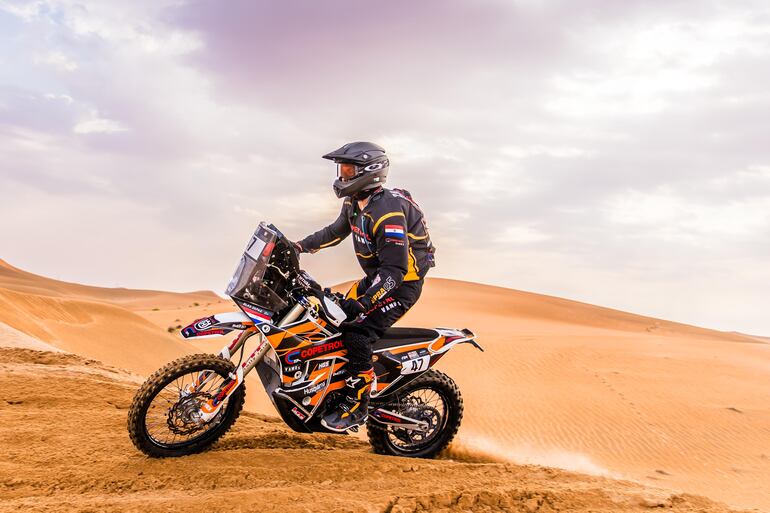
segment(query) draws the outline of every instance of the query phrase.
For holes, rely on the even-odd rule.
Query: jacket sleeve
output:
[[[330,225],[306,237],[299,242],[303,250],[309,252],[314,252],[324,248],[333,246],[338,244],[348,236],[351,232],[349,221],[349,210],[350,204],[347,199],[343,204],[339,217]]]
[[[374,223],[373,236],[380,265],[376,275],[372,280],[372,284],[363,295],[374,304],[384,299],[400,286],[408,270],[409,260],[409,244],[407,238],[406,218],[402,211],[393,211],[383,215]]]

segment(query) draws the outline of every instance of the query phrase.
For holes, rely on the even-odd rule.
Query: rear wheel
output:
[[[241,412],[245,399],[245,383],[241,384],[224,403],[215,417],[205,423],[199,419],[200,405],[212,398],[235,369],[232,362],[210,354],[198,354],[184,357],[172,362],[156,372],[140,387],[129,410],[128,419],[128,429],[131,440],[139,450],[151,457],[176,457],[200,452],[206,449],[228,431]],[[209,379],[193,393],[188,389],[201,373],[211,371]]]
[[[450,377],[439,371],[431,369],[392,394],[384,405],[378,405],[383,408],[420,421],[426,422],[429,427],[427,431],[412,430],[379,424],[371,419],[367,424],[367,434],[375,453],[387,455],[426,458],[433,458],[449,445],[459,429],[463,414],[463,401],[458,387]]]

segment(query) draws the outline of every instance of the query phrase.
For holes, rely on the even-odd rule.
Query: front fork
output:
[[[256,348],[250,355],[229,377],[219,388],[214,396],[200,406],[200,422],[205,423],[214,418],[219,412],[224,402],[243,382],[244,378],[262,359],[271,347],[267,337],[256,327],[245,330],[230,344],[222,349],[218,356],[229,360],[233,354],[240,350],[248,339],[255,334],[259,334],[260,341]],[[188,386],[187,393],[193,393],[197,391],[217,374],[212,371],[206,370],[199,373],[194,383]]]

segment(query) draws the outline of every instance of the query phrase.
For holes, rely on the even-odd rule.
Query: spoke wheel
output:
[[[387,426],[371,421],[366,425],[369,439],[376,453],[400,456],[432,458],[447,447],[456,434],[462,420],[463,410],[462,398],[456,384],[447,375],[435,370],[429,370],[424,374],[393,393],[385,403],[377,406],[425,423],[429,427],[424,431]]]
[[[135,446],[149,456],[158,457],[180,456],[199,452],[209,447],[231,427],[239,415],[245,401],[245,384],[241,385],[231,396],[224,401],[215,417],[207,421],[201,419],[200,406],[215,396],[234,370],[233,362],[211,355],[191,355],[172,362],[149,378],[138,391],[129,410],[128,423],[129,434]],[[202,385],[194,389],[193,385],[202,374],[206,378]]]

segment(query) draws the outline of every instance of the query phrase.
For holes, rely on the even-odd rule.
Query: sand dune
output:
[[[58,281],[26,272],[0,260],[0,326],[5,325],[50,346],[100,361],[113,366],[146,376],[167,362],[186,354],[201,352],[217,352],[226,342],[222,338],[191,343],[181,339],[177,331],[169,332],[169,328],[188,324],[196,319],[221,311],[231,311],[236,309],[234,304],[209,291],[182,293],[116,288],[102,288]],[[247,408],[255,411],[272,412],[272,406],[265,393],[248,395]],[[251,375],[246,382],[255,387],[259,385],[259,379]]]
[[[0,287],[24,293],[49,297],[59,297],[89,301],[95,301],[118,305],[131,310],[150,310],[154,308],[176,308],[182,305],[204,304],[220,301],[220,297],[210,291],[202,291],[183,293],[179,293],[118,288],[103,288],[58,281],[23,271],[0,259]]]
[[[271,419],[252,414],[243,414],[230,434],[207,453],[171,460],[150,460],[134,450],[125,434],[125,416],[137,384],[132,377],[101,364],[68,354],[0,348],[0,389],[4,391],[0,407],[0,512],[33,511],[141,511],[145,513],[175,511],[250,511],[292,513],[314,511],[406,513],[428,511],[604,512],[609,513],[640,512],[659,507],[674,512],[726,512],[730,509],[703,498],[622,482],[540,467],[505,464],[414,460],[373,455],[366,444],[347,436],[297,435]]]
[[[454,350],[438,364],[459,383],[465,399],[466,417],[450,456],[466,460],[501,461],[547,465],[703,495],[741,507],[770,508],[770,345],[761,338],[715,331],[536,294],[434,278],[427,283],[422,301],[401,321],[402,325],[467,327],[476,331],[487,352],[479,353],[467,345]],[[23,334],[53,346],[144,375],[170,360],[188,352],[217,351],[224,340],[201,341],[191,346],[167,330],[213,312],[234,310],[233,304],[207,292],[184,294],[89,287],[50,280],[5,265],[0,266],[0,321]],[[253,382],[249,384],[247,407],[254,411],[273,414],[264,393]]]
[[[49,344],[43,342],[11,327],[3,323],[0,323],[0,346],[4,347],[32,349],[53,352],[61,352],[61,350]]]
[[[133,312],[110,304],[28,294],[0,289],[0,321],[24,333],[63,350],[107,362],[115,366],[143,374],[152,372],[161,360],[173,359],[190,352],[192,348],[176,338],[164,333],[151,323]]]
[[[482,355],[464,347],[450,353],[438,366],[457,380],[466,400],[467,421],[460,432],[459,444],[470,450],[496,455],[518,462],[553,465],[583,472],[626,478],[699,493],[745,507],[770,508],[770,358],[770,346],[739,334],[713,331],[527,293],[444,280],[432,280],[422,300],[402,322],[412,325],[459,325],[474,329],[487,352]]]

